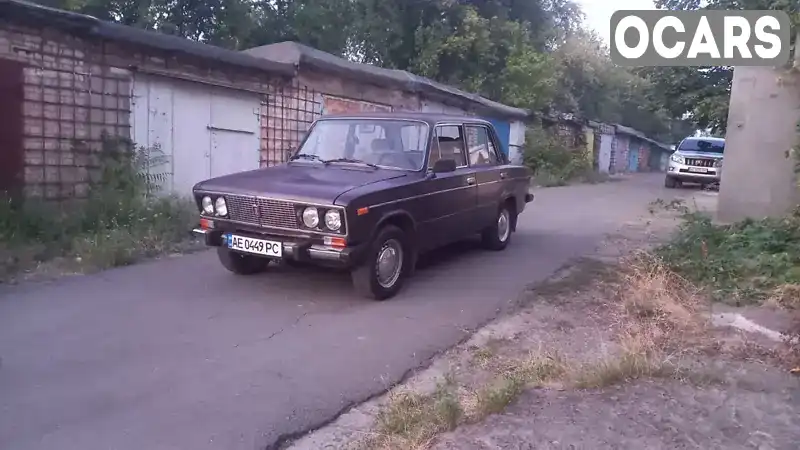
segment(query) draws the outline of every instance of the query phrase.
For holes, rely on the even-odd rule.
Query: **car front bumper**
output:
[[[237,230],[212,229],[194,228],[193,233],[203,238],[207,246],[216,247],[223,247],[223,234],[228,233],[259,239],[278,241],[282,243],[282,259],[286,259],[299,262],[316,263],[346,268],[357,266],[362,262],[365,245],[350,245],[343,248],[325,245],[321,242],[321,238],[311,237],[300,237],[288,236],[266,233]],[[252,254],[258,257],[268,257]]]
[[[722,168],[720,167],[707,167],[703,168],[680,164],[670,160],[667,170],[666,176],[680,181],[702,183],[712,183],[719,182],[721,178]],[[696,171],[706,169],[705,173]]]

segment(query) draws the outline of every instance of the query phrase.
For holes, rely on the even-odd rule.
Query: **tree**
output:
[[[607,51],[599,38],[583,29],[582,12],[571,0],[212,0],[39,0],[40,3],[90,14],[102,19],[176,35],[226,48],[241,49],[288,40],[292,40],[353,60],[389,68],[405,70],[511,105],[532,110],[555,109],[602,121],[623,123],[649,133],[668,133],[672,129],[670,115],[680,115],[684,104],[674,100],[665,111],[652,81],[611,63]]]
[[[664,92],[665,107],[673,117],[687,116],[701,129],[709,129],[713,132],[723,134],[726,130],[733,71],[733,67],[660,67],[639,70],[639,73],[653,82],[658,90]],[[800,21],[800,2],[795,0],[655,0],[656,7],[677,10],[718,9],[739,10],[783,10],[789,13],[795,27]]]

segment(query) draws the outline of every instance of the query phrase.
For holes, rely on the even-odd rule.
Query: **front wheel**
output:
[[[217,251],[220,262],[226,269],[235,274],[240,275],[251,275],[263,272],[266,270],[270,262],[269,259],[260,257],[241,254],[229,250],[223,247],[219,247]]]
[[[511,238],[511,232],[512,214],[508,204],[503,204],[499,209],[494,224],[483,231],[481,236],[483,246],[490,250],[499,251],[506,248]]]
[[[671,189],[672,189],[676,188],[680,186],[680,181],[676,180],[675,178],[669,177],[665,177],[665,187]]]
[[[388,225],[380,230],[378,234],[370,246],[364,263],[350,272],[354,288],[360,295],[376,300],[383,300],[393,297],[401,288],[409,271],[412,260],[412,254],[407,235],[398,227]]]

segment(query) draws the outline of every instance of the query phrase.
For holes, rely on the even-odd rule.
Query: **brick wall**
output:
[[[187,80],[271,94],[273,101],[281,96],[287,81],[262,71],[234,67],[191,56],[178,56],[156,49],[124,43],[105,41],[68,33],[52,28],[41,28],[0,20],[0,63],[0,77],[7,81],[14,78],[13,70],[21,70],[22,102],[0,102],[0,112],[5,117],[22,117],[20,130],[15,130],[6,125],[0,134],[4,143],[19,141],[19,145],[4,145],[2,161],[21,161],[20,167],[3,169],[2,177],[15,179],[27,195],[55,199],[85,196],[99,167],[98,151],[102,148],[102,135],[130,137],[131,83],[136,71],[179,78]]]
[[[101,137],[104,132],[112,136],[129,136],[130,82],[124,71],[115,71],[103,59],[100,45],[50,29],[38,30],[0,22],[0,59],[21,62],[23,93],[22,111],[18,110],[19,105],[0,104],[3,116],[22,115],[22,148],[3,148],[2,152],[17,153],[22,155],[21,180],[28,195],[56,198],[86,195],[92,170],[97,167],[97,152],[101,147]]]
[[[323,101],[322,96],[317,92],[299,84],[295,83],[290,85],[277,86],[269,93],[265,97],[261,107],[261,133],[260,166],[267,166],[275,165],[287,160],[290,151],[298,147],[304,135],[314,120],[321,116]]]
[[[639,170],[644,172],[645,171],[650,171],[650,148],[648,143],[642,141],[639,151]]]

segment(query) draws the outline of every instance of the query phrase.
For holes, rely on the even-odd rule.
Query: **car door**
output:
[[[420,244],[425,249],[441,246],[469,235],[476,229],[474,214],[477,204],[477,182],[474,171],[467,163],[464,128],[459,124],[441,124],[436,126],[428,158],[427,175],[423,185],[424,194],[419,197],[419,210],[423,212],[423,220],[418,225]],[[455,159],[457,169],[452,172],[433,174],[432,169],[437,159]]]
[[[474,169],[477,183],[477,207],[475,213],[477,222],[481,228],[491,225],[495,221],[500,201],[505,189],[505,183],[508,173],[504,158],[500,155],[496,137],[492,129],[482,124],[467,124],[466,128],[468,148],[468,155],[470,167]]]

